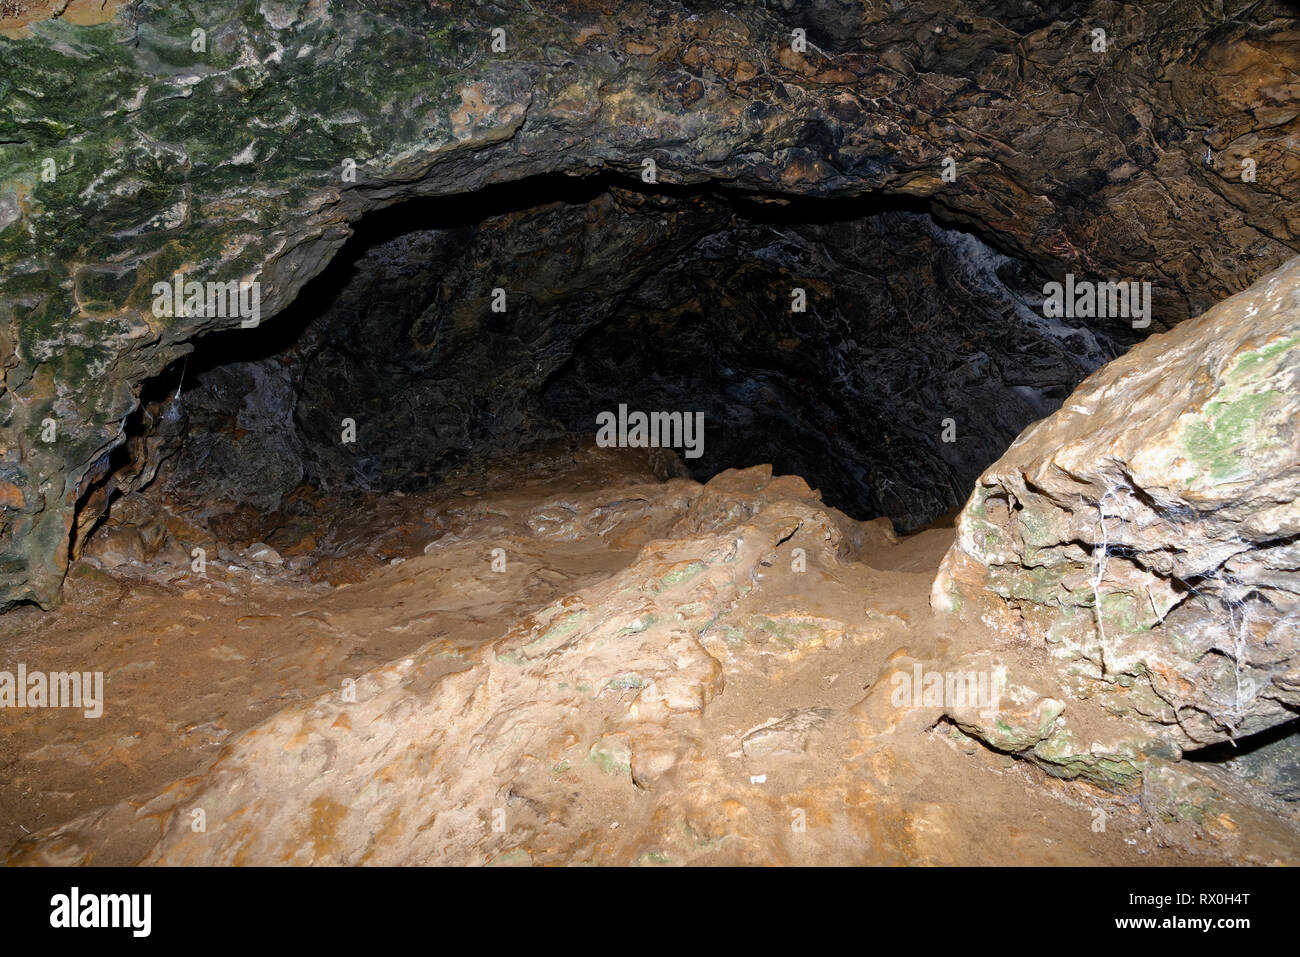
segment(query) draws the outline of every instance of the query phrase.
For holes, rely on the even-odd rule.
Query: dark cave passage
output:
[[[346,249],[284,312],[260,326],[207,336],[154,387],[185,418],[184,441],[154,442],[149,453],[168,455],[167,480],[195,501],[236,501],[271,510],[304,482],[325,491],[418,489],[465,461],[509,455],[541,441],[595,434],[601,413],[677,413],[703,422],[703,439],[678,452],[691,476],[703,482],[724,469],[770,463],[778,474],[798,474],[852,518],[889,517],[902,532],[918,529],[962,504],[973,481],[1027,424],[1052,412],[1084,376],[1128,347],[1135,332],[1042,318],[1042,275],[971,234],[942,227],[920,203],[872,198],[815,200],[733,193],[705,187],[639,187],[610,179],[544,176],[480,192],[399,204],[364,218]]]

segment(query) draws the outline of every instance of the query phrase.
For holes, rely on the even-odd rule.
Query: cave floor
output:
[[[657,478],[642,453],[549,450],[478,473],[469,468],[429,493],[321,500],[272,562],[217,548],[201,577],[190,568],[184,534],[146,560],[83,558],[74,565],[59,609],[21,609],[0,619],[0,643],[30,671],[103,670],[107,687],[102,717],[59,709],[6,711],[0,745],[0,842],[11,863],[259,863],[1176,864],[1300,861],[1295,825],[1240,804],[1198,823],[1151,814],[1140,799],[1049,776],[1034,765],[989,750],[926,711],[882,708],[882,667],[901,656],[928,661],[982,643],[979,633],[952,634],[928,609],[928,589],[953,532],[939,527],[897,540],[881,522],[859,524],[823,506],[801,481],[759,468],[725,473],[708,484]],[[208,809],[205,833],[189,827],[194,806]]]

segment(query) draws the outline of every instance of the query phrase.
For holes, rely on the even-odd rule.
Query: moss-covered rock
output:
[[[1295,241],[1295,181],[1286,164],[1295,122],[1278,114],[1295,69],[1279,4],[1236,0],[1220,7],[1184,11],[1175,37],[1160,11],[1101,3],[1086,14],[1125,38],[1124,54],[1105,59],[1109,103],[1088,107],[1075,91],[1098,74],[1098,59],[1078,22],[985,16],[974,2],[961,21],[981,28],[941,30],[955,13],[939,0],[873,9],[830,28],[805,9],[705,3],[668,6],[502,2],[486,6],[368,0],[138,0],[101,23],[39,22],[0,38],[0,481],[19,490],[5,498],[0,526],[0,604],[53,601],[66,566],[75,511],[122,435],[143,381],[163,370],[205,332],[239,326],[231,317],[154,315],[154,285],[183,273],[190,281],[261,283],[261,319],[268,322],[332,259],[363,212],[414,196],[459,193],[540,173],[612,170],[638,177],[645,158],[655,158],[663,184],[719,180],[741,188],[822,196],[884,192],[936,198],[943,209],[1056,272],[1065,260],[1159,282],[1160,320],[1177,320],[1282,262]],[[1249,142],[1259,181],[1249,187],[1232,177],[1238,142]],[[1233,62],[1210,77],[1186,51],[1204,47]],[[944,156],[956,156],[964,173],[952,184],[935,175]],[[1199,129],[1224,159],[1202,164]],[[788,49],[794,28],[810,30],[807,52]],[[1080,179],[1076,142],[1090,143],[1087,175]],[[1074,212],[1084,197],[1095,218],[1080,226]],[[1229,452],[1206,447],[1212,470]]]

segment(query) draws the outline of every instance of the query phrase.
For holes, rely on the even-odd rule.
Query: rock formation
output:
[[[32,3],[0,6],[0,647],[32,669],[96,668],[107,678],[104,716],[89,722],[7,702],[0,662],[0,851],[19,864],[1295,863],[1300,857],[1300,213],[1300,25],[1282,0],[1183,0],[1163,7],[1050,0],[719,2],[336,0]],[[698,456],[677,442],[592,444],[598,416],[623,407],[702,417]]]
[[[1012,751],[1019,735],[1045,736],[1079,706],[1047,698],[1051,674],[1024,668],[1023,649],[981,648],[989,633],[971,627],[935,634],[925,606],[927,552],[950,537],[940,530],[897,544],[886,522],[858,523],[824,506],[802,481],[760,468],[725,472],[703,486],[686,479],[657,480],[624,451],[588,449],[457,502],[417,495],[405,514],[437,513],[445,531],[422,549],[414,526],[389,545],[405,554],[348,587],[307,593],[288,571],[244,556],[201,585],[183,564],[160,576],[151,598],[117,605],[129,634],[117,679],[135,691],[94,733],[89,752],[102,768],[148,760],[146,743],[124,746],[119,728],[139,728],[161,687],[147,675],[169,660],[147,621],[167,607],[216,622],[238,614],[210,655],[216,671],[174,679],[225,711],[198,703],[182,730],[186,747],[206,756],[202,772],[169,780],[158,766],[151,786],[20,837],[7,854],[10,864],[819,864],[1295,861],[1300,821],[1276,809],[1234,775],[1161,761],[1144,770],[1141,804],[1098,790],[1052,793],[967,737],[986,705],[996,710],[991,744]],[[899,698],[900,676],[990,669],[1001,673],[993,702]],[[254,701],[288,683],[320,682],[321,692],[296,700]],[[244,702],[269,716],[242,731]],[[1114,818],[1100,837],[1091,825],[1099,811]],[[508,557],[496,571],[487,559],[494,546]],[[49,745],[23,763],[56,757]]]
[[[968,616],[991,616],[1019,641],[1047,649],[1063,681],[1059,695],[1090,699],[1109,712],[1155,725],[1175,747],[1194,748],[1249,735],[1293,719],[1300,703],[1300,509],[1295,496],[1300,474],[1300,258],[1169,333],[1153,336],[1089,377],[1059,411],[1026,430],[980,479],[958,522],[957,539],[934,584],[934,607]]]
[[[153,315],[154,284],[182,273],[200,282],[260,281],[260,318],[269,322],[338,252],[361,214],[415,197],[460,194],[542,173],[642,175],[651,159],[662,184],[716,182],[741,191],[812,196],[898,195],[927,198],[936,211],[1044,270],[1153,281],[1157,328],[1201,311],[1289,258],[1297,237],[1295,131],[1296,25],[1279,2],[1183,3],[1176,14],[1131,6],[928,2],[861,10],[849,2],[738,8],[701,1],[656,11],[621,4],[500,4],[468,14],[420,3],[263,0],[253,8],[227,0],[189,7],[138,0],[105,23],[31,22],[0,39],[4,107],[0,119],[0,351],[3,355],[3,601],[51,602],[65,571],[74,513],[121,442],[144,381],[187,352],[202,333],[239,327],[232,317]],[[1242,182],[1244,160],[1253,159],[1254,182]]]

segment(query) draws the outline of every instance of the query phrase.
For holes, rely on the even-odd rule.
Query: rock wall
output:
[[[190,437],[165,478],[182,482],[193,505],[230,500],[271,506],[305,479],[320,489],[412,490],[436,481],[468,456],[505,456],[566,431],[591,435],[601,410],[689,409],[703,414],[705,440],[686,464],[701,482],[730,467],[764,464],[805,479],[832,505],[861,520],[883,516],[908,532],[960,507],[974,481],[1027,424],[1053,411],[1085,375],[1132,343],[1088,328],[1087,320],[1045,320],[1039,290],[1023,267],[964,232],[941,229],[924,213],[876,210],[876,203],[811,200],[764,205],[713,190],[664,195],[587,182],[559,201],[532,205],[558,182],[548,178],[506,192],[525,207],[459,224],[440,200],[422,204],[441,228],[413,228],[399,209],[369,219],[330,275],[310,284],[286,313],[258,333],[232,332],[199,343],[200,355],[165,378],[181,395]],[[506,292],[507,310],[483,314],[494,287]],[[359,442],[341,445],[339,423],[355,420]],[[794,289],[805,290],[805,309],[790,308]]]
[[[1029,428],[979,480],[959,519],[957,539],[934,582],[931,605],[938,610],[996,624],[1009,645],[1050,656],[1060,684],[1042,693],[1063,699],[1085,700],[1176,748],[1192,748],[1248,735],[1291,720],[1300,708],[1300,384],[1300,262],[1300,257],[1195,319],[1151,338],[1089,377],[1057,413]],[[972,720],[973,726],[989,741],[997,730]]]
[[[1039,292],[1017,266],[968,234],[939,228],[928,215],[905,211],[872,212],[854,217],[854,205],[841,202],[810,210],[807,203],[792,203],[784,218],[736,219],[706,236],[626,297],[609,320],[580,340],[573,359],[547,386],[548,406],[573,430],[590,430],[593,413],[625,402],[633,409],[693,408],[704,412],[707,438],[701,458],[685,462],[702,482],[726,468],[770,463],[779,474],[798,475],[819,490],[828,503],[862,520],[885,516],[902,532],[914,531],[961,506],[974,480],[1028,424],[1053,411],[1085,375],[1122,351],[1132,337],[1115,341],[1079,320],[1058,324],[1042,318]],[[807,291],[807,310],[794,313],[788,305],[794,288]]]

